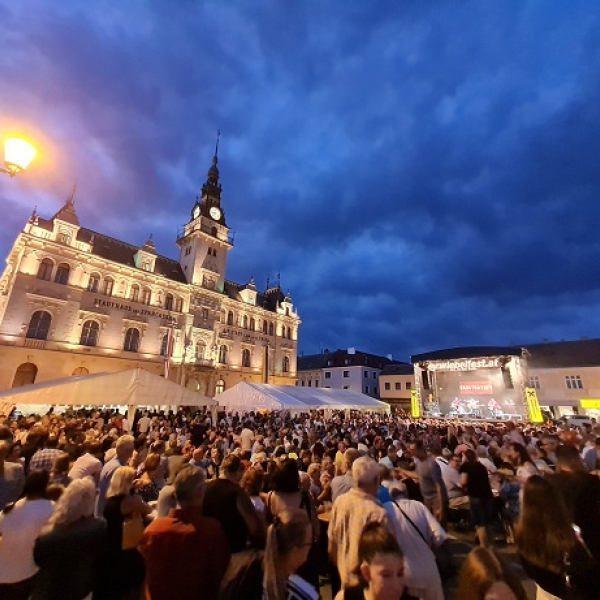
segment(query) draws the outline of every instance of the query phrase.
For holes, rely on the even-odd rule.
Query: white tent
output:
[[[287,410],[294,412],[305,412],[318,409],[349,409],[369,411],[390,411],[390,405],[363,394],[349,390],[272,385],[242,382],[219,394],[215,399],[221,407],[228,411]]]
[[[155,406],[166,405],[189,406],[208,406],[217,404],[214,400],[140,368],[130,370],[74,376],[10,389],[0,393],[0,406],[17,405],[69,405],[94,406],[111,405],[130,406],[130,410],[137,406]]]

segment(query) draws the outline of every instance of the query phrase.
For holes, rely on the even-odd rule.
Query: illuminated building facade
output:
[[[296,382],[297,341],[300,319],[289,294],[283,294],[279,283],[260,293],[252,279],[245,285],[226,280],[227,257],[233,246],[222,205],[216,152],[200,197],[191,209],[189,220],[177,237],[179,260],[158,255],[152,239],[138,247],[82,227],[75,210],[74,192],[52,219],[45,219],[34,212],[14,243],[0,281],[0,390],[72,375],[141,367],[162,375],[168,362],[168,378],[210,397],[243,380],[292,385]]]

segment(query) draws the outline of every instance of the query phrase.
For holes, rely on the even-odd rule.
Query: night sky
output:
[[[302,319],[298,349],[305,354],[350,347],[405,360],[415,353],[463,345],[499,345],[600,336],[600,3],[596,1],[326,1],[98,1],[0,0],[0,136],[22,131],[38,142],[40,153],[30,171],[15,178],[0,177],[0,255],[4,258],[35,205],[46,219],[56,212],[77,180],[76,208],[82,225],[136,245],[153,233],[158,252],[177,259],[176,232],[188,218],[212,160],[217,129],[222,130],[219,158],[225,215],[236,240],[229,257],[228,279],[244,283],[253,275],[260,290],[281,273],[281,287],[290,291]]]

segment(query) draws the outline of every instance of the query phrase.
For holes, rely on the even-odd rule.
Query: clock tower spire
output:
[[[220,137],[220,130],[218,130],[214,156],[207,174],[207,180],[202,186],[201,197],[196,199],[196,203],[192,209],[189,222],[185,225],[182,233],[178,237],[177,243],[180,248],[180,263],[189,283],[200,285],[207,288],[222,291],[224,287],[225,271],[228,251],[232,248],[233,244],[221,205],[221,195],[222,189],[219,179],[220,175],[218,167],[218,153]]]

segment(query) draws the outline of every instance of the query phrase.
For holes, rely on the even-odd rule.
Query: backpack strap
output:
[[[414,522],[405,512],[395,500],[392,500],[393,502],[400,511],[405,518],[412,526],[416,531],[426,545],[430,548],[430,544],[427,541],[424,535]]]

